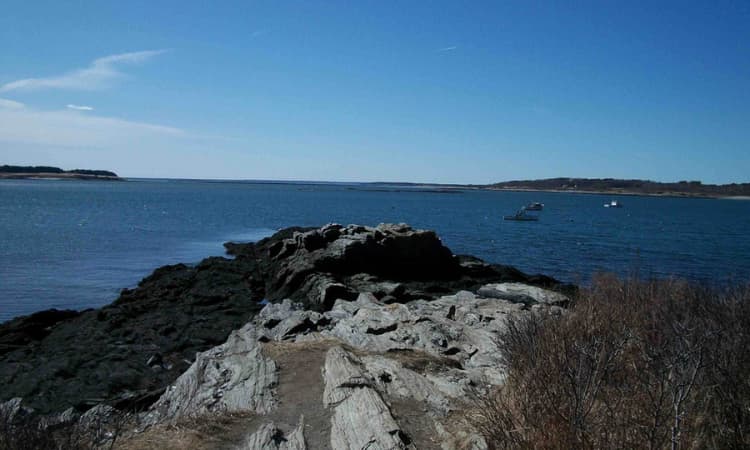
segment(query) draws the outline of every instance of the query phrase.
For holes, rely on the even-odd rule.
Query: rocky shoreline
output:
[[[416,230],[406,225],[346,226],[332,224],[319,228],[288,228],[256,243],[225,243],[230,258],[211,257],[194,266],[180,264],[158,268],[134,289],[124,290],[115,302],[100,309],[81,311],[45,311],[0,324],[0,399],[6,410],[25,411],[71,420],[90,410],[144,411],[139,414],[140,431],[203,414],[253,413],[253,424],[245,423],[239,436],[244,448],[365,448],[433,448],[432,438],[447,442],[457,437],[446,418],[461,406],[471,388],[502,383],[503,375],[493,341],[509,316],[537,311],[561,315],[574,288],[542,275],[529,276],[511,267],[487,264],[470,256],[454,256],[433,231]],[[286,446],[274,446],[282,435]],[[480,439],[470,433],[460,439]]]

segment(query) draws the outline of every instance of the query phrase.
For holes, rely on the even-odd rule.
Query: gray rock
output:
[[[237,450],[306,450],[307,448],[304,437],[304,417],[300,417],[299,425],[290,433],[285,436],[283,432],[273,423],[267,423],[261,426],[256,432],[249,436],[243,444],[237,447]]]
[[[450,387],[446,389],[446,385],[441,386],[424,375],[403,366],[403,364],[393,359],[378,355],[368,355],[361,358],[363,366],[379,392],[383,392],[390,397],[426,402],[436,410],[446,415],[451,409],[449,397],[458,397],[463,393]]]
[[[334,450],[357,449],[387,450],[411,448],[404,440],[405,435],[393,417],[388,407],[379,394],[372,386],[372,381],[363,373],[360,361],[352,354],[339,347],[333,347],[328,351],[323,372],[325,382],[324,405],[334,409],[331,425],[331,446]]]
[[[528,305],[541,304],[549,305],[564,306],[568,304],[570,300],[565,295],[545,289],[521,283],[498,283],[496,284],[489,284],[484,286],[478,290],[478,295],[489,298],[496,298],[506,300],[515,303],[523,303]]]
[[[274,361],[263,355],[254,324],[249,324],[239,330],[232,333],[226,343],[197,355],[196,360],[185,373],[178,378],[152,407],[145,423],[152,424],[165,421],[171,421],[188,416],[196,416],[207,412],[222,411],[228,412],[253,411],[261,414],[270,411],[275,405],[272,388],[277,384],[276,365]]]
[[[467,424],[455,425],[451,412],[462,407],[468,393],[504,383],[505,378],[496,337],[505,329],[509,317],[527,314],[560,314],[560,300],[555,292],[494,284],[480,289],[480,294],[462,291],[430,301],[415,300],[405,304],[386,304],[372,293],[361,293],[355,301],[337,300],[327,312],[321,314],[289,300],[265,306],[252,322],[232,334],[225,344],[198,355],[196,361],[159,400],[147,416],[146,424],[166,422],[188,415],[219,411],[251,411],[266,417],[265,425],[249,432],[241,448],[286,449],[304,448],[303,426],[286,436],[276,424],[289,427],[289,415],[295,403],[288,398],[278,406],[276,363],[261,351],[267,344],[271,355],[286,355],[282,365],[292,372],[322,370],[323,380],[321,403],[330,419],[330,435],[316,435],[316,439],[329,439],[333,449],[380,449],[431,448],[437,444],[447,449],[485,448],[480,436]],[[322,367],[294,367],[287,351],[303,351],[307,348],[326,352]],[[533,306],[496,297],[506,291],[511,293],[524,292],[535,298]],[[356,233],[355,229],[341,228],[341,233]],[[399,422],[405,412],[411,419]]]
[[[288,299],[279,304],[269,304],[261,311],[254,322],[258,325],[259,335],[266,339],[260,340],[272,340],[279,341],[289,339],[295,339],[304,334],[316,331],[321,323],[327,323],[329,319],[317,312],[301,309],[301,305],[293,303]]]
[[[19,414],[24,414],[24,412],[32,413],[32,410],[24,408],[22,398],[17,397],[9,400],[5,402],[0,403],[0,424],[12,422]]]

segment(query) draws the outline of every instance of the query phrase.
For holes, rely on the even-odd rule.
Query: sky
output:
[[[750,2],[527,1],[299,1],[194,2],[190,1],[3,1],[0,17],[0,164],[39,165],[112,170],[127,177],[351,181],[397,181],[482,184],[508,180],[559,177],[641,178],[662,181],[695,180],[711,183],[750,182]]]

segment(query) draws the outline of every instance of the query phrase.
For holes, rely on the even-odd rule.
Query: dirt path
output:
[[[277,362],[279,370],[279,384],[277,390],[278,408],[261,418],[269,422],[273,421],[285,434],[291,431],[298,425],[300,416],[304,414],[305,426],[305,438],[309,449],[330,449],[331,412],[323,407],[323,399],[324,383],[322,375],[322,368],[325,362],[326,353],[331,346],[336,345],[336,341],[318,341],[309,343],[275,342],[264,345],[264,352]]]

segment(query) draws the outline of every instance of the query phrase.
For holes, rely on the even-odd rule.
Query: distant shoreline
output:
[[[302,180],[264,180],[242,179],[150,178],[125,178],[115,175],[108,175],[78,172],[74,171],[52,172],[0,172],[0,180],[7,179],[81,180],[115,181],[144,180],[189,181],[225,183],[278,184],[309,185],[349,185],[368,190],[379,190],[391,192],[423,192],[452,194],[467,190],[476,190],[500,192],[537,192],[621,196],[631,196],[687,198],[722,199],[746,201],[750,200],[750,195],[743,194],[733,195],[720,192],[680,191],[665,190],[656,192],[650,192],[621,188],[599,189],[591,189],[570,187],[556,188],[508,185],[515,182],[509,182],[486,185],[472,184],[453,184],[406,182],[333,182]],[[725,187],[730,185],[703,185],[708,189]],[[668,186],[675,183],[662,183]],[[394,190],[387,188],[406,188]]]
[[[28,179],[81,180],[95,180],[118,181],[123,180],[116,173],[106,170],[76,169],[70,170],[64,170],[58,167],[50,166],[26,166],[2,165],[0,168],[0,179]]]
[[[95,175],[74,173],[0,173],[0,179],[35,179],[58,180],[90,180],[113,181],[124,181],[124,179],[118,176]]]
[[[712,184],[705,184],[698,180],[671,182],[660,182],[648,180],[634,179],[592,178],[559,178],[528,180],[518,180],[495,183],[484,187],[495,190],[583,193],[606,195],[636,195],[666,197],[695,198],[739,198],[750,197],[750,183]]]
[[[663,197],[680,198],[728,199],[741,200],[750,200],[750,196],[745,196],[741,195],[737,196],[703,193],[667,192],[654,193],[630,191],[588,190],[566,189],[519,188],[482,187],[481,190],[497,191],[520,192],[537,192],[558,193],[583,194],[629,196]]]

